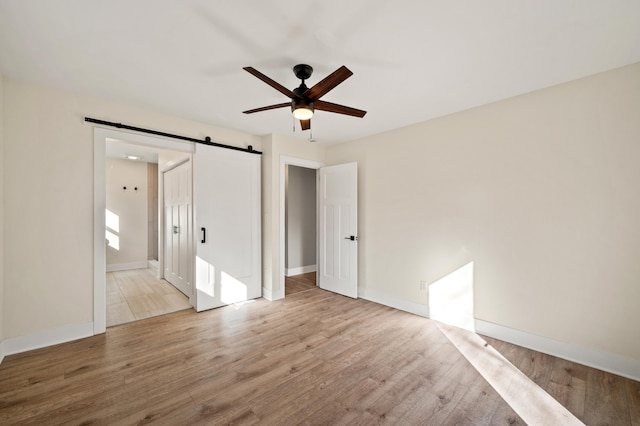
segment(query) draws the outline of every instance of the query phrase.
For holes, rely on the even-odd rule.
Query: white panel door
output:
[[[262,290],[261,273],[261,215],[260,192],[260,155],[205,145],[197,145],[194,160],[194,194],[196,245],[195,268],[196,298],[196,310],[200,311],[250,299],[261,297]]]
[[[341,165],[319,168],[319,261],[320,269],[318,273],[319,286],[324,289],[357,299],[357,262],[358,248],[357,225],[357,163],[350,163]]]
[[[165,219],[164,232],[164,278],[188,297],[192,296],[191,263],[191,250],[192,244],[191,240],[192,226],[191,221],[192,207],[190,163],[187,162],[163,173],[163,191]]]

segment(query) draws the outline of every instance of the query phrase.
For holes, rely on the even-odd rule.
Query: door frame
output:
[[[318,169],[326,165],[320,162],[282,155],[280,155],[280,193],[279,197],[280,201],[279,212],[279,257],[279,280],[277,289],[272,289],[272,300],[277,300],[285,297],[285,214],[286,210],[285,195],[285,187],[286,183],[285,176],[285,172],[286,166],[290,165],[302,167],[316,170],[316,175]],[[317,219],[316,221],[316,234],[317,232]],[[316,210],[318,205],[316,198]],[[317,245],[317,237],[316,239],[316,247]],[[317,259],[315,264],[318,264]],[[316,183],[317,186],[317,178]]]
[[[126,132],[109,128],[94,126],[94,209],[93,213],[94,221],[93,281],[94,304],[93,309],[93,330],[94,334],[106,333],[106,255],[105,238],[106,180],[106,144],[108,140],[112,140],[159,149],[189,153],[191,157],[195,150],[195,143],[187,142]],[[163,255],[159,252],[159,268],[163,268]],[[164,239],[161,232],[159,244],[164,245]],[[163,221],[164,213],[162,217],[158,221]],[[159,199],[159,204],[165,201]],[[159,197],[163,194],[159,192]]]

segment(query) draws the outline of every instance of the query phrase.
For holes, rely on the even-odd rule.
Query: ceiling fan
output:
[[[305,81],[312,75],[313,68],[305,64],[298,64],[293,67],[293,71],[297,78],[302,80],[300,86],[292,90],[286,88],[252,67],[244,67],[243,69],[277,90],[291,99],[292,101],[249,110],[242,112],[247,114],[290,106],[294,117],[300,120],[302,130],[310,130],[310,120],[316,110],[320,110],[363,118],[367,111],[319,100],[320,98],[352,75],[354,73],[344,66],[341,67],[310,88],[305,85]]]

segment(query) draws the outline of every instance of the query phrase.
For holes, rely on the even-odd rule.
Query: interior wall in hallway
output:
[[[128,269],[135,267],[144,267],[147,261],[148,253],[147,249],[148,237],[147,178],[148,178],[147,163],[133,161],[121,159],[106,158],[106,204],[107,208],[106,217],[106,237],[107,243],[106,258],[107,270]]]

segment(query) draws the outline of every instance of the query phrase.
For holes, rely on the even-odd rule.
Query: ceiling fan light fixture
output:
[[[293,115],[296,119],[303,120],[307,120],[311,118],[313,116],[314,112],[313,110],[306,107],[299,107],[293,111]]]
[[[313,102],[307,102],[304,100],[299,100],[297,99],[292,101],[292,112],[294,117],[299,120],[310,120],[314,113],[314,107]]]

